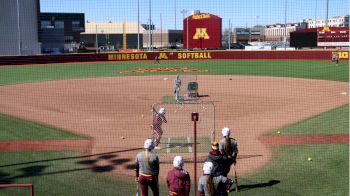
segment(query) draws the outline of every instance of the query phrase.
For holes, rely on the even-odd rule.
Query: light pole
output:
[[[194,135],[192,136],[194,136],[194,140],[193,144],[194,148],[194,179],[196,179],[197,179],[197,121],[199,121],[199,113],[193,112],[191,115],[191,120],[193,121],[194,125],[194,133],[193,131]],[[194,180],[194,187],[198,187],[197,186],[196,180]],[[195,190],[194,192],[194,196],[197,196],[197,192]]]
[[[149,44],[148,42],[149,48],[150,51],[151,49],[151,20],[152,22],[151,15],[151,0],[149,0],[149,27],[148,32],[149,30],[148,34],[148,38]]]
[[[256,29],[257,32],[259,30],[260,32],[259,21],[260,16],[257,16],[257,20]],[[260,35],[262,34],[259,34],[257,38],[258,42],[260,42]]]
[[[106,45],[106,37],[104,35],[104,30],[101,30],[101,37],[104,37],[105,39],[105,40],[104,43],[105,41],[104,45]],[[103,44],[102,43],[102,45],[103,45]]]
[[[229,26],[228,39],[228,48],[230,51],[231,47],[230,49],[231,43],[230,45],[231,41],[231,22],[229,18]]]
[[[137,50],[141,49],[139,48],[140,46],[140,32],[139,25],[140,27],[139,16],[139,0],[137,2],[138,9],[137,7],[138,11],[138,15],[137,13],[138,21],[138,25],[137,30],[138,28],[137,32],[138,30],[137,41]]]
[[[162,15],[160,12],[160,34],[161,42],[160,47],[162,48],[163,47],[162,36]]]
[[[18,54],[21,55],[21,40],[20,25],[20,15],[19,8],[19,4],[18,0],[16,1],[17,7],[17,20],[18,36]]]
[[[186,48],[188,51],[188,16],[186,19]],[[187,14],[187,10],[183,9],[181,12],[183,15],[183,19],[185,19],[185,14]]]
[[[319,0],[314,0],[316,1],[315,10],[315,27],[316,27],[317,13],[317,1]]]
[[[95,26],[96,30],[96,34],[95,41],[96,53],[98,53],[98,33],[97,22]]]
[[[176,21],[177,23],[176,19],[177,15],[176,12],[177,14],[176,4],[176,0],[174,0],[174,2],[175,6],[174,4],[175,12],[175,30],[177,30],[177,26]]]
[[[329,0],[327,0],[326,3],[326,17],[325,26],[328,27],[328,14],[329,4]]]
[[[287,0],[285,0],[285,19],[284,17],[285,22],[285,26],[284,31],[285,29],[284,36],[284,50],[286,50],[287,38],[287,21],[286,23],[287,17]]]
[[[189,35],[188,30],[189,32],[188,27],[188,16],[186,19],[186,39],[187,45],[186,43],[187,47],[187,51],[188,51],[189,45],[188,46],[189,39]]]

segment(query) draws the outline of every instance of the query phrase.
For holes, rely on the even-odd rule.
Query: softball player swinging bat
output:
[[[162,127],[161,126],[163,122],[166,123],[167,123],[167,121],[165,115],[165,108],[160,108],[158,112],[153,108],[154,113],[153,118],[152,129],[153,127],[153,133],[155,137],[155,149],[160,149],[160,147],[158,146],[160,143],[161,138],[163,133]]]

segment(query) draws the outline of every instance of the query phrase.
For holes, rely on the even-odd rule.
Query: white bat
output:
[[[137,187],[136,196],[139,196],[139,187],[137,182]]]

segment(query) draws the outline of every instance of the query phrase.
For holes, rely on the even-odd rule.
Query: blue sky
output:
[[[151,18],[158,29],[162,23],[162,29],[175,29],[175,14],[176,16],[176,29],[182,29],[182,23],[183,15],[180,10],[187,10],[187,15],[191,14],[192,10],[199,10],[203,13],[210,13],[222,17],[223,28],[228,28],[229,18],[234,27],[238,27],[253,26],[257,24],[268,25],[266,24],[284,23],[285,9],[285,0],[218,0],[214,1],[206,0],[151,0],[152,13]],[[40,0],[41,4],[41,12],[72,12],[85,13],[85,19],[91,21],[112,21],[119,22],[125,20],[129,22],[137,22],[137,4],[138,0]],[[326,0],[287,0],[287,22],[297,22],[307,18],[316,19],[326,18]],[[329,0],[329,17],[349,14],[349,0]],[[140,23],[146,23],[149,18],[149,0],[139,0],[140,4]]]

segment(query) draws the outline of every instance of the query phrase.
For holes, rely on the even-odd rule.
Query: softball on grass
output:
[[[309,161],[312,161],[312,158],[310,157],[309,156],[307,160]]]
[[[278,131],[276,132],[279,134],[282,132]]]

